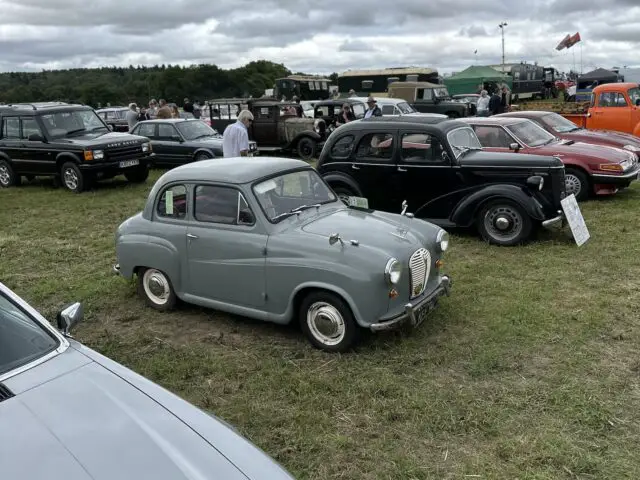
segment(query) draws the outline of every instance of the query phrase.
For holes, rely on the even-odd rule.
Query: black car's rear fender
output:
[[[467,227],[472,225],[480,209],[488,202],[493,200],[506,199],[510,200],[520,205],[529,216],[536,220],[542,221],[546,218],[540,204],[527,192],[525,188],[513,185],[503,184],[505,185],[493,185],[487,186],[471,194],[458,203],[450,215],[450,220],[460,227]]]
[[[328,183],[331,188],[337,187],[341,185],[347,187],[359,196],[362,196],[362,192],[359,187],[357,183],[353,178],[346,174],[339,172],[329,172],[329,173],[322,175],[324,180]]]

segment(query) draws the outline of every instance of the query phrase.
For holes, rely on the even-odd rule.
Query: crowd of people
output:
[[[509,111],[510,100],[511,94],[507,86],[503,85],[502,88],[498,87],[494,88],[490,97],[486,89],[480,90],[480,96],[477,103],[477,116],[487,117],[488,116],[495,115]]]
[[[164,99],[157,100],[152,98],[148,103],[148,107],[139,106],[135,103],[129,103],[129,110],[126,115],[129,131],[133,129],[138,122],[147,120],[158,119],[183,118],[177,104],[170,104]],[[186,113],[193,115],[194,118],[201,118],[202,112],[202,108],[198,101],[192,102],[188,98],[184,98],[182,110]]]

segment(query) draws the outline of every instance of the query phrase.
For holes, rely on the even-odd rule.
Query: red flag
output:
[[[575,35],[571,36],[567,45],[567,48],[569,48],[582,40],[578,31]]]
[[[556,46],[556,50],[563,50],[561,49],[567,48],[568,45],[567,45],[570,40],[571,37],[568,33],[565,38]]]

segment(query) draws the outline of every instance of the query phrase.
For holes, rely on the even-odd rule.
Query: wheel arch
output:
[[[289,322],[293,321],[298,318],[299,312],[303,301],[310,293],[317,292],[325,292],[333,294],[339,297],[349,308],[354,319],[359,326],[366,328],[367,326],[362,317],[361,313],[358,309],[352,297],[344,290],[336,286],[322,283],[308,282],[298,286],[292,294],[290,302],[290,308],[291,314],[289,317]]]
[[[343,185],[354,190],[358,196],[362,196],[362,192],[357,183],[353,178],[345,174],[336,172],[332,172],[322,176],[323,178],[328,185],[333,189],[335,184],[337,186],[342,184]]]
[[[76,154],[69,152],[62,152],[57,155],[56,160],[56,166],[59,171],[63,164],[70,161],[78,165],[80,164],[80,159]]]

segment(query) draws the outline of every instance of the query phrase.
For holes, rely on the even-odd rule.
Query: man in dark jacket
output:
[[[364,119],[369,118],[373,116],[382,116],[382,112],[381,110],[377,105],[377,101],[371,96],[369,96],[367,100],[368,109],[365,113]]]
[[[502,99],[498,92],[498,90],[494,90],[489,102],[489,109],[490,115],[496,115],[500,113],[502,109],[501,105],[502,103]]]
[[[183,111],[185,112],[192,113],[193,115],[194,108],[193,104],[190,102],[189,98],[185,98],[183,104]]]

